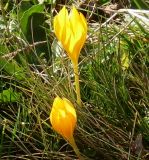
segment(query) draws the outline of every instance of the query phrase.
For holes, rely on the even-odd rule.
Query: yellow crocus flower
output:
[[[63,136],[64,139],[68,141],[73,148],[75,152],[80,160],[83,159],[80,154],[79,150],[75,142],[73,135],[77,120],[77,117],[75,109],[71,102],[67,99],[65,98],[61,98],[57,96],[54,100],[50,115],[50,121],[54,130],[58,133]]]
[[[65,6],[60,10],[60,11],[54,18],[54,31],[58,40],[60,41],[63,47],[66,51],[68,55],[72,62],[75,76],[75,84],[76,88],[77,102],[80,107],[81,105],[81,100],[80,89],[79,80],[78,61],[79,55],[82,48],[85,42],[87,35],[87,22],[85,18],[81,12],[80,14],[74,6],[73,6],[71,10],[70,14],[68,14],[68,11]]]
[[[69,141],[69,140],[73,135],[74,130],[77,120],[76,112],[75,109],[72,104],[69,100],[65,98],[61,99],[61,98],[57,96],[54,101],[53,104],[52,109],[50,115],[50,119],[53,129],[63,136],[65,139]]]
[[[70,14],[68,14],[68,11],[65,6],[60,10],[60,11],[54,18],[54,31],[58,40],[60,41],[63,47],[66,51],[69,57],[74,64],[77,64],[80,52],[85,42],[87,35],[87,23],[85,18],[82,13],[79,13],[75,7],[72,8]]]

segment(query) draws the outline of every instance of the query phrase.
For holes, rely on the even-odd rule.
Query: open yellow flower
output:
[[[66,51],[69,57],[75,65],[76,63],[77,65],[80,52],[85,42],[87,35],[87,23],[85,18],[81,12],[80,14],[74,6],[73,7],[69,15],[68,16],[68,12],[65,6],[60,10],[60,11],[54,18],[54,31],[58,39],[59,40]]]
[[[61,99],[61,98],[57,96],[54,101],[53,104],[52,109],[50,115],[50,119],[53,129],[61,135],[68,141],[72,141],[71,140],[73,136],[74,129],[77,121],[77,118],[75,109],[72,104],[69,100],[65,98]]]

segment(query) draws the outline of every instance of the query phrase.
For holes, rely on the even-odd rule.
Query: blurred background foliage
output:
[[[75,159],[76,157],[70,146],[58,135],[52,129],[49,120],[50,109],[55,95],[64,96],[73,102],[76,106],[78,117],[78,124],[76,128],[75,135],[76,141],[81,152],[87,159],[124,160],[147,160],[149,157],[149,55],[149,27],[148,14],[149,4],[147,0],[99,0],[82,0],[78,1],[74,0],[16,0],[12,1],[6,0],[1,0],[0,3],[0,112],[0,159]],[[84,108],[78,108],[75,100],[74,83],[74,79],[71,65],[59,43],[57,41],[53,32],[53,17],[61,9],[64,4],[69,8],[73,3],[86,17],[89,25],[88,38],[84,47],[81,52],[79,68],[80,68],[80,74],[81,94]],[[124,11],[120,9],[134,9],[130,12]],[[121,10],[121,12],[116,13],[117,10]],[[138,8],[140,12],[136,12]]]

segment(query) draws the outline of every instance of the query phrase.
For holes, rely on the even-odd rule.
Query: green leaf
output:
[[[110,2],[109,0],[101,0],[100,3],[100,4],[104,4]]]
[[[12,88],[8,88],[10,89],[5,90],[4,89],[2,93],[0,93],[0,102],[15,102],[19,100],[20,98],[20,94],[12,90]]]
[[[23,80],[25,78],[25,74],[23,68],[22,68],[19,66],[18,66],[17,62],[13,60],[10,62],[8,62],[8,61],[4,59],[0,59],[0,70],[2,70],[6,71],[9,75],[13,76],[17,79],[19,80]]]
[[[20,21],[20,25],[23,33],[26,35],[27,33],[28,24],[30,16],[35,13],[39,13],[43,12],[44,8],[44,5],[42,4],[37,4],[39,5],[35,5],[30,8],[26,11],[24,13]]]
[[[9,52],[8,48],[6,47],[7,46],[1,43],[0,46],[0,56],[1,56]]]
[[[132,0],[131,3],[132,3],[132,7],[135,7],[137,9],[148,9],[149,6],[148,5],[144,0]]]

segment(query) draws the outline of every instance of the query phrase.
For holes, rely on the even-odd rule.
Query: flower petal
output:
[[[57,37],[59,41],[65,40],[63,39],[64,35],[66,35],[66,23],[68,19],[68,12],[65,6],[60,10],[59,14],[54,17],[54,30]]]

